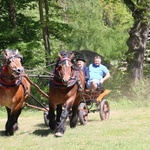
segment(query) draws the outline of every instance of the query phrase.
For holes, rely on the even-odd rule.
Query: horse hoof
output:
[[[6,132],[5,130],[5,136],[13,136],[15,134],[12,132]]]
[[[60,132],[56,132],[55,135],[57,137],[62,137],[63,135],[64,134]]]
[[[73,123],[74,122],[70,122],[70,126],[71,128],[75,128],[77,124],[77,122]]]

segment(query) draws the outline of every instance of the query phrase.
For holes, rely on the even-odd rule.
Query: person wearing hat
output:
[[[80,67],[78,68],[82,70],[85,76],[85,82],[86,84],[89,79],[89,70],[87,66],[86,67],[86,62],[84,58],[82,57],[80,57],[76,59],[77,62],[77,66]]]

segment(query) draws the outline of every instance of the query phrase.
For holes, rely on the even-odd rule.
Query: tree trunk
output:
[[[17,19],[15,7],[15,1],[11,0],[12,1],[7,0],[6,3],[7,4],[9,17],[10,23],[12,27],[14,33],[16,32],[17,34]],[[17,38],[16,34],[14,34],[11,38],[11,42],[14,43],[17,41],[18,41],[18,36]]]
[[[143,2],[144,1],[137,0],[137,4],[139,7],[136,6],[132,1],[133,0],[124,0],[124,2],[129,8],[132,12],[132,15],[134,19],[134,24],[129,33],[130,36],[128,40],[127,41],[128,49],[127,56],[128,68],[127,70],[130,76],[132,81],[135,82],[136,80],[137,79],[142,80],[143,76],[143,70],[144,56],[146,49],[146,44],[148,39],[149,25],[148,12],[150,8],[149,4],[150,4],[147,0]]]
[[[148,25],[146,23],[142,23],[140,20],[139,22],[135,23],[133,28],[131,28],[130,32],[130,36],[127,42],[128,48],[129,48],[127,54],[127,61],[129,65],[128,66],[128,70],[127,70],[131,77],[132,81],[135,81],[137,79],[142,80],[143,76],[143,71],[144,55],[146,50],[146,46],[148,35]]]
[[[44,45],[46,52],[46,65],[49,65],[50,63],[50,52],[51,54],[50,47],[49,36],[49,32],[48,25],[47,25],[49,20],[48,19],[48,5],[47,0],[44,0],[44,4],[46,5],[44,5],[46,16],[46,22],[45,19],[43,12],[43,0],[39,0],[39,6],[40,20],[41,22],[43,35]]]
[[[50,47],[50,40],[49,25],[49,9],[48,5],[49,7],[48,2],[47,0],[44,0],[45,8],[45,19],[46,17],[45,21],[46,19],[45,30],[45,38],[46,44],[45,45],[47,53],[47,65],[51,64],[50,63],[51,50]]]
[[[9,14],[10,21],[14,29],[15,28],[17,27],[17,19],[16,15],[15,4],[13,3],[16,3],[12,0],[13,1],[6,1],[8,8],[8,13],[9,11],[8,15]]]

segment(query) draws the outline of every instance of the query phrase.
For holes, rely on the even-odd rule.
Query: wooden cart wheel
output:
[[[101,120],[105,120],[109,119],[110,113],[110,109],[108,101],[105,99],[101,101],[99,105],[99,112],[100,118]]]
[[[44,122],[46,126],[50,126],[49,125],[48,112],[49,111],[44,111]]]
[[[78,114],[79,120],[81,125],[86,125],[88,118],[88,110],[86,105],[83,101],[82,104],[81,102],[78,108]]]

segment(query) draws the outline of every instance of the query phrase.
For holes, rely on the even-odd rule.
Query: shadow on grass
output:
[[[36,130],[32,133],[38,136],[43,136],[41,137],[48,136],[49,134],[53,134],[50,130],[50,129],[45,130],[43,129],[40,129]]]
[[[5,133],[4,129],[3,131],[0,131],[0,136],[6,136]]]
[[[41,123],[40,124],[36,124],[37,127],[45,128],[49,128],[49,126],[45,124]]]
[[[41,128],[43,129],[38,129],[33,132],[33,134],[37,135],[38,136],[48,136],[49,134],[53,134],[53,133],[47,125],[43,124],[37,124],[36,126]]]

